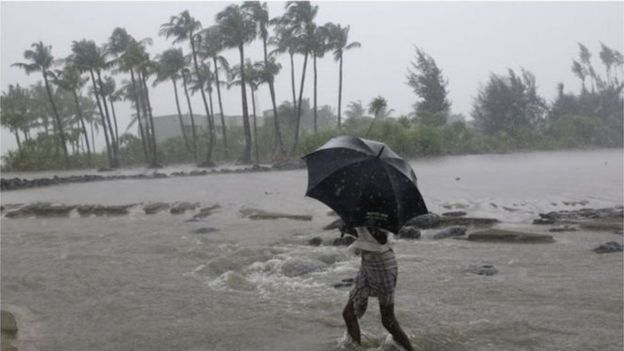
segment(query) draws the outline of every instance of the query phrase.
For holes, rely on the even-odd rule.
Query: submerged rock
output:
[[[500,222],[499,220],[494,218],[470,217],[441,217],[440,220],[434,227],[459,226],[478,226],[476,227],[485,226],[490,226]]]
[[[190,211],[195,210],[198,206],[199,208],[199,203],[181,202],[177,203],[176,202],[172,208],[171,206],[170,213],[173,214],[182,214],[186,212],[186,211]]]
[[[57,205],[45,204],[39,203],[41,204],[35,204],[31,206],[32,211],[36,216],[41,217],[59,217],[68,216],[71,211],[77,206],[73,205],[61,205],[63,204]]]
[[[348,246],[352,244],[356,239],[352,236],[350,235],[346,235],[340,238],[336,238],[333,242],[332,245],[335,246]]]
[[[92,214],[99,216],[115,216],[126,215],[129,213],[128,209],[136,205],[134,204],[127,204],[125,205],[114,205],[110,206],[96,205],[81,205],[77,206],[78,213],[82,216],[88,216]]]
[[[408,225],[404,226],[400,229],[398,234],[399,238],[406,239],[419,239],[421,236],[421,232],[417,227],[409,225],[407,226]]]
[[[31,205],[26,205],[14,210],[12,210],[6,213],[5,217],[10,218],[23,218],[27,217],[34,216],[34,214],[33,209]]]
[[[468,235],[468,240],[475,241],[488,241],[499,242],[522,243],[551,243],[555,241],[551,235],[530,233],[513,231],[496,229],[491,229],[472,233]]]
[[[552,232],[566,232],[577,231],[577,228],[571,226],[565,225],[563,226],[551,228],[547,231]]]
[[[467,215],[468,214],[464,211],[449,211],[451,212],[446,212],[442,213],[442,216],[451,217],[462,217]]]
[[[170,205],[168,203],[162,202],[158,202],[154,203],[150,203],[144,206],[143,209],[145,213],[149,215],[158,213],[159,212],[169,209]]]
[[[443,230],[437,233],[433,236],[433,239],[437,240],[452,237],[464,236],[466,234],[467,228],[462,226],[457,226],[453,227],[450,227]]]
[[[15,317],[11,312],[4,310],[0,310],[0,320],[1,330],[3,334],[6,333],[13,335],[17,333],[18,329]],[[3,347],[2,349],[4,350],[4,345],[2,345]]]
[[[551,225],[555,223],[555,221],[554,219],[546,218],[540,218],[538,219],[534,219],[533,222],[534,225]]]
[[[214,204],[214,205],[206,207],[200,209],[199,213],[195,214],[192,218],[192,220],[197,220],[212,215],[217,210],[222,207],[218,204]]]
[[[622,252],[623,248],[622,244],[620,244],[614,241],[610,241],[593,249],[594,253],[605,253]]]
[[[207,234],[219,231],[217,228],[207,227],[201,227],[203,228],[199,228],[192,231],[191,233],[196,234]]]
[[[468,273],[472,273],[474,274],[490,276],[495,274],[499,272],[498,271],[493,265],[487,264],[483,264],[485,265],[471,265],[467,268],[464,271]]]
[[[266,211],[257,209],[248,208],[244,208],[239,211],[242,216],[254,220],[263,220],[286,219],[308,221],[312,221],[312,216],[308,215],[290,214],[271,212]]]
[[[322,243],[322,239],[319,237],[314,237],[308,241],[308,244],[312,246],[320,246]]]
[[[426,229],[434,227],[440,223],[440,216],[434,213],[426,213],[428,214],[421,215],[413,218],[408,221],[405,225],[422,229]]]

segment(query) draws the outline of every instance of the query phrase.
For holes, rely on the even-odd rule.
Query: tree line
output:
[[[304,86],[309,60],[313,66],[313,110],[314,132],[318,131],[317,78],[317,60],[331,52],[339,66],[337,118],[339,128],[341,123],[343,57],[346,51],[360,46],[359,42],[349,42],[349,27],[333,23],[319,24],[314,21],[320,8],[307,1],[288,1],[282,15],[271,18],[266,3],[247,1],[241,4],[232,4],[216,14],[213,24],[206,27],[186,10],[174,16],[160,26],[158,33],[175,44],[187,44],[189,49],[172,48],[152,57],[146,48],[153,43],[150,38],[136,39],[123,28],[115,28],[106,43],[98,45],[92,40],[83,39],[71,42],[71,55],[56,61],[49,46],[37,41],[24,54],[25,62],[12,64],[29,74],[37,72],[42,75],[43,83],[29,88],[12,85],[2,95],[2,124],[15,135],[19,152],[34,150],[36,144],[52,144],[55,155],[62,153],[64,167],[73,167],[82,162],[91,167],[95,147],[91,130],[102,131],[106,145],[106,163],[110,169],[120,167],[120,146],[132,136],[120,134],[114,106],[115,101],[129,101],[134,111],[129,128],[137,124],[144,162],[153,168],[161,165],[154,127],[154,115],[150,98],[150,86],[171,82],[185,148],[198,166],[213,166],[215,145],[218,132],[226,158],[233,145],[228,143],[228,133],[224,115],[221,88],[240,87],[243,128],[243,146],[238,159],[243,163],[251,163],[253,145],[258,163],[258,132],[255,108],[255,91],[266,86],[270,92],[272,108],[272,159],[283,159],[293,155],[298,148],[304,101]],[[294,122],[293,130],[285,132],[279,117],[274,82],[282,67],[276,60],[277,55],[289,54],[292,97],[291,118]],[[198,132],[189,94],[200,93],[207,129],[203,136]],[[255,62],[245,56],[245,48],[255,40],[261,40],[263,48],[263,57]],[[230,48],[238,51],[239,61],[231,66],[221,54]],[[296,83],[294,55],[303,56],[303,65],[298,87]],[[74,97],[73,112],[58,107],[66,93]],[[186,108],[191,124],[190,134],[184,128],[183,113]],[[42,109],[40,85],[44,87],[48,107]],[[122,75],[131,79],[124,79],[118,88],[116,79]],[[216,132],[215,118],[220,118],[221,130]],[[183,92],[186,104],[180,101],[178,88]],[[293,135],[290,144],[284,137],[284,133]]]

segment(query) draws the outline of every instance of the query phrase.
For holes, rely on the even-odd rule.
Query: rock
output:
[[[332,244],[334,246],[348,246],[352,244],[355,240],[354,236],[347,235],[343,236],[343,237],[335,239]]]
[[[538,219],[534,219],[533,222],[534,225],[551,225],[555,223],[555,221],[554,219],[546,218],[540,218]]]
[[[596,220],[588,222],[579,222],[579,226],[583,229],[594,231],[613,231],[622,230],[623,226],[621,221],[613,221]]]
[[[567,206],[574,206],[572,207],[579,205],[587,205],[589,202],[586,200],[583,200],[579,201],[562,201],[563,204]]]
[[[495,274],[499,272],[498,271],[493,265],[485,264],[483,265],[471,265],[467,268],[464,271],[468,273],[474,273],[474,274],[490,276]]]
[[[326,268],[328,265],[321,261],[307,258],[301,258],[297,257],[295,258],[290,258],[285,261],[280,268],[282,273],[287,277],[295,277],[322,270]]]
[[[475,241],[511,242],[514,243],[551,243],[555,241],[551,235],[530,233],[496,229],[491,229],[472,233],[468,235],[468,240]]]
[[[77,208],[78,213],[82,216],[88,216],[92,214],[99,216],[116,216],[125,215],[129,214],[128,209],[136,205],[134,204],[128,204],[126,205],[114,205],[110,206],[96,205],[79,205]]]
[[[110,172],[114,171],[114,169],[106,167],[101,167],[96,170],[99,172]]]
[[[437,233],[433,236],[433,239],[437,240],[452,237],[462,236],[466,234],[467,228],[465,227],[458,226],[454,227],[450,227],[443,230]]]
[[[161,178],[168,178],[168,175],[164,173],[160,173],[160,172],[155,171],[152,173],[152,177],[156,179]]]
[[[343,228],[345,224],[343,220],[339,218],[333,221],[329,224],[324,227],[323,226],[323,230],[328,230],[339,229]]]
[[[322,239],[319,237],[314,237],[308,241],[308,244],[312,246],[320,246],[322,242]]]
[[[407,226],[404,226],[400,229],[398,234],[399,238],[406,239],[419,239],[421,236],[421,232],[417,227],[409,225],[405,225]]]
[[[157,202],[155,203],[150,203],[144,206],[143,208],[144,212],[148,215],[155,214],[164,210],[170,209],[168,208],[171,206],[167,203],[163,202]]]
[[[461,203],[457,202],[459,203],[448,203],[441,206],[445,208],[446,209],[466,209],[470,206],[467,204]]]
[[[345,288],[350,287],[354,284],[351,282],[340,282],[338,283],[334,283],[332,286],[337,289],[341,288]]]
[[[352,285],[355,281],[355,278],[344,278],[346,279],[342,279],[341,281],[347,283],[352,283]]]
[[[211,206],[205,207],[200,209],[199,213],[196,214],[191,218],[195,220],[209,216],[214,213],[217,209],[221,208],[220,204],[216,204]]]
[[[57,217],[68,216],[71,211],[77,206],[73,205],[56,205],[46,204],[40,203],[42,204],[36,204],[32,205],[32,211],[36,216],[41,217]]]
[[[551,228],[547,231],[552,232],[567,232],[576,231],[578,230],[574,227],[566,225],[563,226]]]
[[[434,213],[429,213],[422,215],[418,216],[411,219],[404,225],[406,225],[422,229],[427,229],[439,224],[440,220],[440,216]]]
[[[262,210],[256,209],[242,209],[238,212],[240,212],[242,216],[254,220],[263,220],[286,219],[308,221],[312,221],[312,216],[308,215],[289,214],[281,213],[270,212]]]
[[[446,212],[442,213],[442,216],[449,217],[462,217],[467,215],[467,213],[463,211],[449,211],[451,212]]]
[[[502,206],[502,208],[506,211],[511,212],[515,212],[519,211],[519,209],[511,207]]]
[[[27,205],[14,210],[10,211],[6,213],[5,217],[8,218],[23,218],[27,217],[34,216],[34,214],[33,209],[31,205]]]
[[[3,334],[6,333],[11,335],[15,335],[17,333],[18,329],[15,317],[12,313],[5,310],[0,310],[0,319],[1,331]]]
[[[468,217],[440,217],[440,221],[432,227],[437,228],[437,227],[458,226],[478,226],[476,227],[485,226],[490,226],[500,222],[494,218]]]
[[[217,228],[207,227],[201,227],[203,228],[199,228],[192,231],[191,233],[196,234],[207,234],[215,232],[219,231],[218,230]]]
[[[186,211],[190,211],[195,210],[198,206],[199,208],[199,203],[181,202],[179,203],[175,203],[172,208],[171,206],[170,213],[173,214],[182,214],[186,212]]]
[[[593,249],[594,253],[603,253],[622,252],[623,248],[622,244],[620,244],[614,241],[610,241]]]

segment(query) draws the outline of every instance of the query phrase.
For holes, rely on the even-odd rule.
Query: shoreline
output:
[[[169,173],[165,173],[155,170],[150,174],[143,173],[126,175],[100,175],[91,174],[67,176],[57,176],[27,179],[18,177],[6,178],[0,178],[0,191],[9,191],[50,186],[78,183],[119,180],[138,179],[160,179],[174,177],[202,176],[218,174],[229,174],[252,173],[274,171],[281,171],[301,169],[305,168],[303,161],[298,160],[294,160],[269,166],[254,165],[244,168],[217,168],[200,170],[184,171],[176,171]]]

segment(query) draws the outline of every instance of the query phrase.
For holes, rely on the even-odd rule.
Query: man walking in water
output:
[[[394,291],[397,282],[398,268],[394,253],[387,243],[387,232],[372,226],[365,227],[356,227],[357,239],[348,249],[358,249],[361,253],[361,266],[355,281],[355,285],[349,295],[349,299],[343,311],[343,315],[349,335],[356,344],[361,345],[361,336],[358,319],[362,317],[366,310],[369,296],[378,298],[380,308],[382,325],[392,336],[397,343],[409,351],[414,351],[407,336],[400,326],[394,314]]]

